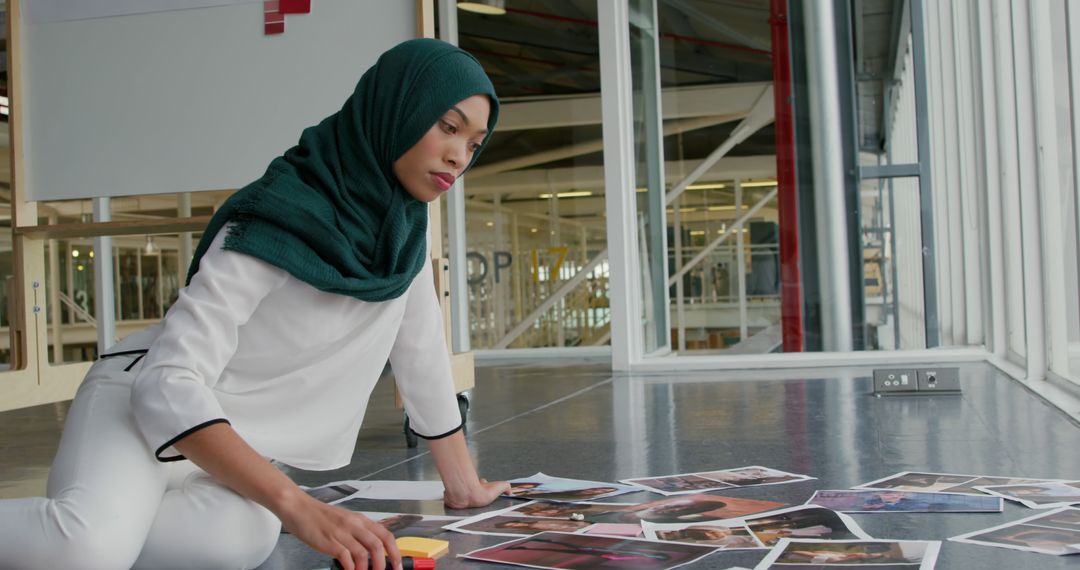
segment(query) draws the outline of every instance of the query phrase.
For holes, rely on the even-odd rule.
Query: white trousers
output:
[[[59,449],[48,479],[46,498],[0,500],[0,569],[113,569],[136,568],[244,569],[256,567],[269,557],[279,537],[280,521],[266,509],[223,486],[189,461],[159,463],[134,426],[129,403],[131,381],[137,368],[124,371],[138,355],[106,357],[94,364],[78,391],[66,420]]]

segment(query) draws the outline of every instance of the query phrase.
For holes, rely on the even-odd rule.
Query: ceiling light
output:
[[[702,184],[691,184],[686,187],[687,190],[698,190],[721,189],[726,188],[726,185],[721,183],[704,183]]]
[[[745,182],[741,183],[742,188],[759,187],[766,187],[777,186],[778,182],[774,180],[770,181],[766,180],[765,181]]]
[[[505,0],[475,0],[463,1],[459,0],[457,4],[458,9],[470,12],[488,15],[503,15],[506,13],[505,4]]]
[[[594,195],[591,191],[571,191],[567,192],[562,192],[553,195],[559,199],[560,198],[586,197]],[[538,195],[542,199],[546,199],[551,198],[553,194],[546,193]]]

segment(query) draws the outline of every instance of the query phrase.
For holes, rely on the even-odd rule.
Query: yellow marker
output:
[[[414,537],[401,537],[396,539],[396,543],[402,556],[437,558],[447,553],[449,548],[449,541],[428,538]]]

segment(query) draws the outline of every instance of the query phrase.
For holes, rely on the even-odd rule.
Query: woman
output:
[[[371,389],[389,357],[414,431],[429,439],[449,508],[483,507],[509,488],[506,482],[486,482],[478,477],[464,444],[427,249],[427,206],[473,163],[490,136],[499,111],[494,89],[475,58],[438,40],[411,40],[389,50],[366,72],[341,110],[303,133],[297,145],[272,162],[262,178],[234,194],[213,217],[196,251],[187,284],[161,324],[126,338],[92,367],[71,406],[45,497],[0,502],[0,568],[253,568],[270,556],[282,526],[314,549],[338,559],[344,568],[384,570],[385,556],[400,570],[400,557],[390,531],[362,515],[324,504],[306,494],[270,462],[275,461],[305,469],[334,469],[348,464]]]

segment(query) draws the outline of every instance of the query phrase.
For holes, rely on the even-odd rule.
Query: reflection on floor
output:
[[[842,489],[904,470],[1080,479],[1080,428],[1066,416],[986,364],[961,364],[963,395],[951,396],[873,398],[867,368],[812,370],[803,377],[752,374],[753,380],[704,373],[615,379],[603,364],[563,363],[479,367],[467,428],[472,451],[483,475],[492,479],[522,477],[541,471],[551,475],[602,480],[693,472],[758,464],[817,477],[814,481],[731,491],[741,497],[803,503],[817,489]],[[407,450],[402,432],[402,411],[394,409],[391,383],[383,380],[372,399],[351,466],[331,472],[289,472],[300,484],[314,485],[342,479],[436,480],[438,476],[426,447]],[[0,497],[40,494],[66,409],[62,403],[0,414]],[[1034,511],[1009,503],[1002,514],[912,514],[890,513],[854,515],[858,523],[875,538],[941,539],[1032,515]],[[1076,557],[1059,557],[945,542],[937,568],[1075,568]],[[285,534],[275,551],[261,569],[326,568],[327,560]],[[480,567],[451,556],[502,541],[499,537],[452,534],[452,555],[439,561],[439,568]],[[695,565],[699,568],[753,567],[763,555],[759,550],[713,554]],[[442,504],[371,501],[369,510],[442,514]],[[641,493],[620,497],[618,501],[643,501],[656,495]]]

